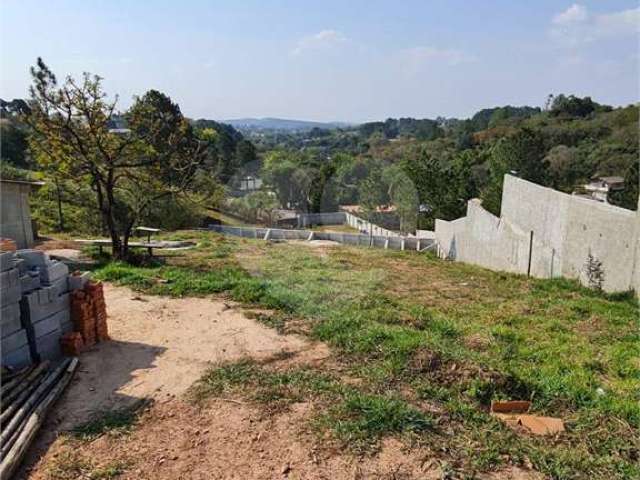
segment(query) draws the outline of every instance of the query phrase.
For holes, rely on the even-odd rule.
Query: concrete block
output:
[[[23,346],[11,352],[5,352],[3,349],[2,356],[2,366],[9,366],[19,368],[29,365],[32,363],[31,353],[28,345]]]
[[[73,275],[73,274],[68,277],[68,284],[69,290],[84,289],[84,288],[91,278],[91,272],[86,271],[79,275]]]
[[[21,329],[16,332],[3,338],[0,340],[1,346],[3,352],[11,352],[20,348],[28,344],[27,334],[24,329]]]
[[[48,287],[51,291],[54,298],[59,296],[65,293],[69,292],[69,281],[68,283],[69,276],[65,275],[55,281]]]
[[[19,258],[24,260],[29,268],[36,267],[45,267],[51,263],[49,255],[44,252],[39,250],[28,249],[16,250],[16,256]]]
[[[23,259],[18,258],[14,258],[13,262],[14,268],[17,268],[21,276],[27,273],[29,269],[26,263]]]
[[[22,295],[21,283],[5,288],[4,287],[0,288],[0,307],[4,307],[8,305],[13,304],[19,301]]]
[[[26,330],[32,329],[33,333],[33,337],[37,343],[40,338],[56,330],[60,330],[63,322],[70,322],[70,314],[69,310],[62,310],[62,311],[31,324],[30,327],[25,326]]]
[[[17,268],[13,268],[5,271],[0,272],[0,288],[8,288],[17,284],[20,282],[19,274],[19,270]]]
[[[3,319],[1,328],[0,326],[1,334],[2,338],[9,336],[13,334],[22,329],[22,325],[19,316],[16,320],[16,318]]]
[[[37,356],[39,361],[48,360],[55,360],[61,357],[62,353],[60,344],[60,340],[62,333],[60,329],[58,329],[38,339],[35,347]]]
[[[62,323],[61,324],[61,330],[63,334],[65,334],[74,331],[74,327],[73,323],[70,318],[69,320]]]
[[[7,336],[22,328],[20,314],[19,303],[8,305],[0,310],[0,331],[1,337]]]
[[[0,272],[3,272],[12,268],[13,268],[13,261],[15,257],[15,252],[0,252]]]
[[[69,310],[70,306],[69,297],[68,293],[61,295],[50,301],[51,289],[44,295],[39,292],[47,289],[42,289],[23,296],[20,303],[21,315],[23,324],[31,324],[55,314],[63,310]]]
[[[61,262],[57,261],[52,261],[52,263],[46,266],[38,267],[40,274],[41,283],[45,285],[51,285],[57,281],[68,276],[69,272],[68,266]]]
[[[40,278],[39,273],[30,271],[20,277],[22,294],[29,293],[41,287]]]

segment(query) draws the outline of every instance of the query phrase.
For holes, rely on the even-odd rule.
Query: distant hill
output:
[[[242,130],[269,130],[292,131],[307,131],[315,128],[328,129],[347,127],[353,125],[345,122],[320,122],[300,120],[291,119],[269,118],[244,118],[240,119],[221,120],[222,122],[231,125],[235,128]]]

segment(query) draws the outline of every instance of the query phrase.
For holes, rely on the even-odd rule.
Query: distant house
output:
[[[242,177],[239,181],[239,190],[246,192],[250,192],[258,190],[262,187],[262,180],[257,177],[249,175],[249,176]]]
[[[601,202],[608,203],[609,192],[615,191],[624,190],[624,178],[617,176],[605,176],[601,177],[592,178],[590,182],[582,187],[586,195],[580,195],[585,196]]]
[[[18,248],[29,248],[33,246],[34,240],[34,234],[29,204],[29,195],[32,188],[44,185],[44,182],[36,182],[0,179],[0,236],[14,240]]]

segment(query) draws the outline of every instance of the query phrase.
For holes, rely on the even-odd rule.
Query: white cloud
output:
[[[608,37],[616,37],[633,34],[637,34],[640,24],[640,7],[621,11],[601,14],[591,14],[585,6],[578,4],[573,4],[568,9],[553,16],[551,20],[552,26],[550,32],[553,39],[566,46],[574,47]]]
[[[588,13],[586,7],[578,4],[572,4],[566,11],[556,14],[552,19],[552,23],[556,25],[568,25],[572,24],[579,23],[586,21],[588,17]]]
[[[640,7],[636,8],[597,16],[595,20],[597,31],[603,35],[636,34],[639,30],[640,24]]]
[[[300,39],[296,47],[292,50],[292,54],[297,56],[307,51],[328,49],[337,46],[346,42],[347,38],[341,33],[335,30],[327,29],[312,35],[306,36]]]
[[[475,57],[457,49],[452,49],[440,48],[429,46],[419,46],[401,51],[401,56],[407,67],[414,70],[429,64],[435,64],[452,66],[456,66],[465,63],[476,61]]]

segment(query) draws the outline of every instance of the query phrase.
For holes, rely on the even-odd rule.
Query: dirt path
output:
[[[80,369],[58,410],[63,430],[85,420],[94,412],[118,408],[143,398],[157,399],[180,395],[199,378],[209,364],[244,357],[263,358],[284,350],[297,352],[310,346],[306,341],[296,336],[283,336],[245,316],[222,301],[203,298],[178,299],[137,294],[128,288],[106,285],[105,293],[108,310],[111,341],[98,345],[82,356]]]

